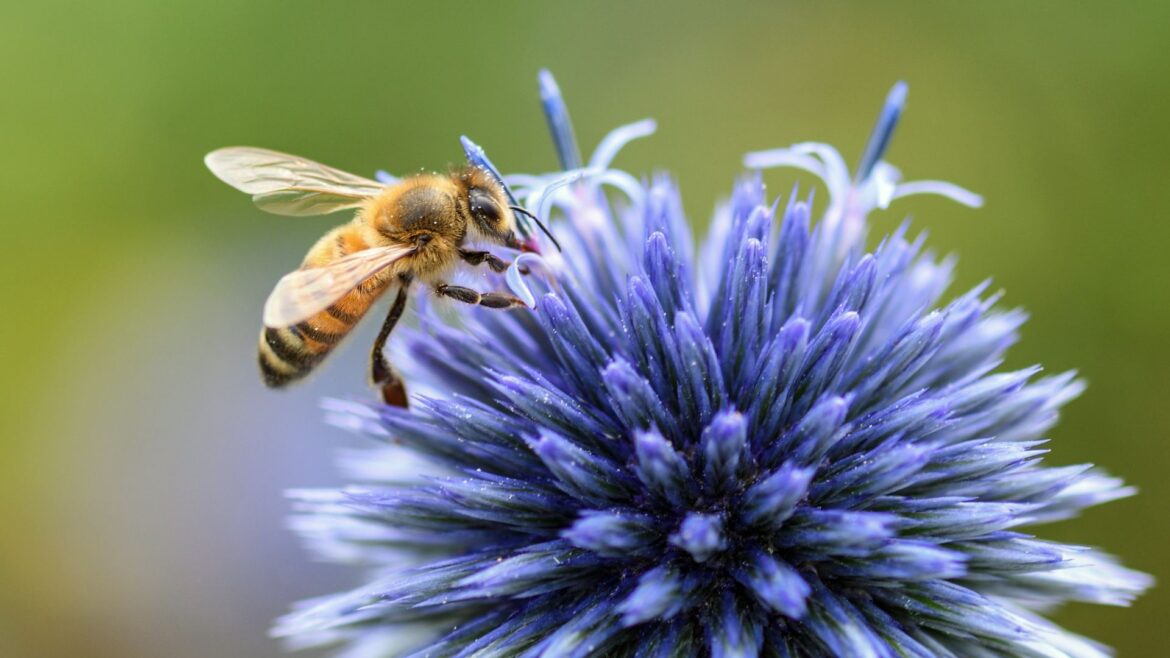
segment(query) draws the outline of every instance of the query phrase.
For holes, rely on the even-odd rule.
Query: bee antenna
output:
[[[559,243],[542,221],[536,215],[517,205],[510,205],[509,208],[516,212],[518,212],[532,219],[542,231],[552,242],[558,251],[562,251],[561,245]]]

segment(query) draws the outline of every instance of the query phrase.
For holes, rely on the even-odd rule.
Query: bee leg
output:
[[[461,249],[460,256],[464,261],[473,266],[477,266],[486,263],[496,273],[504,272],[512,263],[501,259],[487,251],[481,251]]]
[[[371,378],[374,385],[380,387],[383,400],[388,405],[403,407],[408,407],[408,401],[404,382],[396,371],[385,358],[384,351],[385,344],[390,334],[402,315],[407,301],[407,287],[404,283],[399,289],[397,296],[393,304],[374,345],[371,356]]]
[[[490,308],[500,309],[527,306],[524,302],[518,298],[509,294],[496,292],[480,293],[470,288],[445,284],[439,284],[436,288],[437,294],[468,304],[481,305]]]

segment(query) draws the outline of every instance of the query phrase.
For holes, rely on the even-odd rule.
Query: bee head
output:
[[[467,207],[471,218],[470,229],[484,239],[518,249],[523,248],[516,231],[516,219],[509,205],[507,197],[498,183],[485,172],[473,166],[460,179],[465,184]]]

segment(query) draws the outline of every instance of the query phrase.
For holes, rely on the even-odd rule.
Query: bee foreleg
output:
[[[397,296],[393,304],[374,345],[371,356],[371,378],[374,386],[380,386],[384,402],[390,405],[404,407],[408,406],[407,397],[404,383],[401,378],[385,357],[384,348],[390,334],[404,312],[407,296],[407,287],[404,283],[399,289]]]
[[[485,263],[494,271],[498,273],[503,272],[512,264],[508,261],[503,260],[487,251],[480,251],[461,249],[460,256],[464,261],[473,266],[477,266]]]
[[[470,288],[445,284],[439,284],[436,288],[437,294],[465,303],[499,309],[526,306],[522,300],[510,294],[496,292],[480,293]]]

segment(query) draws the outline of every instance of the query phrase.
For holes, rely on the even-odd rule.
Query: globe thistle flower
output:
[[[1043,464],[1045,438],[1062,406],[1082,391],[1075,375],[997,369],[1025,317],[1019,310],[1001,310],[987,283],[946,300],[954,261],[934,257],[904,223],[867,252],[867,214],[911,193],[937,193],[976,207],[980,197],[945,182],[902,182],[896,169],[881,160],[905,101],[905,85],[893,89],[862,160],[853,175],[829,145],[806,144],[755,153],[696,253],[675,184],[664,174],[644,181],[610,166],[622,145],[655,130],[650,120],[619,128],[585,162],[579,155],[564,103],[550,75],[541,73],[542,95],[563,172],[503,177],[526,208],[552,222],[564,252],[521,256],[504,278],[535,310],[506,313],[473,309],[451,326],[433,308],[420,309],[418,327],[397,337],[416,393],[411,411],[354,401],[327,402],[332,421],[382,441],[378,449],[345,454],[342,465],[357,484],[344,491],[298,491],[295,526],[325,558],[369,566],[369,581],[352,591],[304,603],[274,629],[297,645],[342,641],[346,656],[1101,656],[1109,650],[1052,624],[1042,614],[1068,601],[1125,606],[1151,582],[1094,549],[1042,540],[1030,529],[1134,492],[1091,465],[1053,467]],[[780,201],[767,196],[758,169],[780,165],[803,168],[823,179],[830,198],[816,222],[812,200],[795,190]],[[484,151],[465,139],[470,159],[491,168]]]

